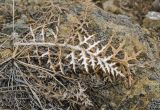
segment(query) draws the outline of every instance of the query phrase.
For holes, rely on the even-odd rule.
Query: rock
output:
[[[149,80],[157,80],[158,76],[157,78],[156,74],[153,74],[149,76]]]
[[[155,11],[160,11],[160,0],[155,0],[152,4],[153,7]]]
[[[22,14],[24,15],[21,15],[21,18],[17,20],[15,20],[15,22],[14,27],[16,32],[19,33],[23,33],[27,31],[28,29],[29,31],[29,28],[27,24],[26,24],[28,19],[27,19],[26,15]],[[12,22],[10,23],[8,23],[3,26],[2,31],[3,32],[9,34],[11,34],[13,30],[13,26]]]
[[[146,18],[153,20],[160,20],[160,13],[158,12],[153,11],[149,11],[146,16]]]
[[[135,23],[128,17],[124,15],[115,15],[108,12],[106,12],[103,10],[95,6],[93,7],[96,7],[92,9],[88,14],[90,17],[88,18],[91,18],[96,25],[95,29],[97,29],[97,31],[95,30],[98,34],[100,36],[101,36],[100,33],[105,33],[102,36],[102,37],[107,36],[105,37],[109,37],[110,33],[108,32],[112,32],[110,31],[117,33],[117,36],[119,36],[119,38],[128,37],[132,38],[133,36],[138,38],[139,39],[145,39],[143,38],[143,34],[144,34],[142,29],[139,25]],[[73,6],[70,8],[77,9],[78,9],[78,6],[77,8],[75,4],[74,8]],[[83,11],[82,9],[78,11]],[[73,12],[76,13],[78,12]],[[99,27],[99,31],[98,29]]]
[[[110,0],[106,1],[102,3],[103,7],[103,8],[105,11],[115,13],[115,14],[124,13],[124,11],[120,8],[115,5],[114,4],[114,0]]]
[[[160,99],[153,99],[148,105],[149,110],[159,110],[160,108]]]

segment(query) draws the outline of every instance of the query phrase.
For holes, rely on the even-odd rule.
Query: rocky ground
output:
[[[52,5],[44,3],[50,3],[49,0],[46,2],[39,0],[15,0],[14,29],[18,37],[14,38],[13,31],[13,3],[9,0],[0,0],[0,109],[27,110],[29,109],[34,110],[42,110],[40,109],[50,110],[54,109],[61,110],[127,110],[160,110],[160,30],[160,17],[155,19],[149,13],[154,11],[160,14],[160,2],[156,0],[94,0],[91,2],[85,0],[81,2],[77,0],[69,0],[69,3],[64,0],[60,2],[57,0],[50,0],[55,2]],[[115,48],[115,50],[110,50],[108,49],[106,55],[115,53],[122,42],[125,41],[122,48],[124,52],[123,54],[127,54],[131,59],[127,58],[125,60],[125,55],[118,54],[118,58],[123,62],[116,61],[120,64],[120,68],[126,72],[126,78],[124,79],[105,75],[98,67],[94,71],[90,69],[89,74],[83,69],[85,68],[78,67],[78,72],[71,71],[65,71],[65,75],[61,73],[53,78],[58,79],[61,83],[59,84],[52,78],[43,76],[44,78],[37,77],[42,71],[35,70],[28,66],[27,69],[23,66],[17,66],[12,62],[18,62],[20,61],[27,62],[26,59],[34,60],[32,63],[43,68],[48,69],[48,65],[44,63],[46,59],[34,59],[31,55],[34,48],[16,47],[18,48],[13,47],[14,42],[21,41],[26,42],[30,40],[30,35],[28,38],[28,34],[31,30],[30,25],[39,35],[40,31],[36,28],[51,22],[54,22],[44,30],[52,29],[62,42],[72,36],[76,37],[80,35],[90,35],[95,34],[95,41],[103,40],[102,44],[108,43],[108,39],[113,35],[113,39],[111,43]],[[73,97],[74,91],[80,91],[81,86],[85,88],[84,93],[80,98],[76,100],[77,96]],[[54,42],[50,32],[47,31],[45,35],[48,42]],[[44,47],[39,49],[39,55],[46,50]],[[56,71],[60,71],[61,67],[55,67]],[[18,67],[22,70],[23,75],[19,73]],[[42,65],[35,63],[41,61]],[[70,90],[66,92],[65,87]],[[58,60],[55,58],[54,63]],[[16,55],[19,57],[12,57]],[[64,88],[59,85],[65,86]],[[35,77],[32,73],[35,73]],[[52,51],[55,52],[54,48]],[[25,82],[27,79],[28,83]]]

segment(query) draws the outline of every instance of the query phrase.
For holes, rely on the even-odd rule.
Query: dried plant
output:
[[[106,73],[110,73],[114,76],[120,75],[120,76],[124,77],[123,73],[116,67],[114,67],[115,65],[115,63],[110,62],[113,56],[114,56],[120,51],[115,49],[114,54],[110,56],[102,56],[102,52],[103,53],[110,47],[110,43],[112,40],[112,36],[108,44],[100,46],[101,41],[94,41],[94,35],[91,35],[87,37],[86,36],[82,37],[83,36],[78,36],[78,38],[68,38],[68,41],[65,41],[65,39],[61,39],[59,40],[57,35],[52,31],[50,30],[53,35],[52,37],[54,38],[52,42],[45,42],[45,38],[44,35],[45,35],[44,30],[43,28],[41,34],[37,37],[33,32],[32,28],[31,30],[31,34],[33,39],[29,39],[29,41],[23,42],[15,42],[14,45],[18,47],[27,46],[32,47],[34,46],[38,48],[41,47],[47,48],[47,51],[40,54],[36,49],[32,52],[37,54],[38,59],[46,57],[48,57],[48,61],[47,62],[50,68],[51,69],[55,70],[57,69],[52,66],[54,65],[59,66],[60,71],[59,72],[63,74],[67,74],[64,71],[64,67],[72,65],[72,69],[73,69],[75,73],[77,68],[81,68],[85,70],[87,72],[89,72],[89,68],[90,66],[93,70],[98,66]],[[52,56],[56,55],[55,57],[58,59],[56,63],[58,64],[56,64],[52,62],[51,56]],[[51,52],[50,48],[54,48],[54,52],[55,53]],[[36,37],[38,38],[36,40],[35,36]],[[40,65],[40,60],[39,63]]]

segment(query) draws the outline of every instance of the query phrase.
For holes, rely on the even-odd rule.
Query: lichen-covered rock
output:
[[[159,97],[159,86],[158,79],[158,75],[151,78],[151,74],[159,74],[159,60],[156,59],[155,54],[158,49],[158,46],[150,36],[150,34],[146,33],[142,28],[128,17],[124,15],[117,15],[106,12],[87,0],[83,1],[48,0],[39,2],[30,0],[29,3],[20,4],[20,2],[17,2],[16,14],[21,17],[15,19],[16,32],[18,33],[18,38],[13,38],[3,42],[1,42],[3,49],[0,44],[0,57],[3,57],[3,61],[0,59],[2,74],[4,78],[0,86],[4,87],[8,87],[9,78],[12,78],[12,85],[20,87],[20,90],[25,92],[18,92],[18,95],[22,96],[22,98],[29,97],[28,108],[41,109],[47,108],[80,109],[89,109],[93,110],[104,109],[122,109],[127,110],[138,109],[145,109],[152,98]],[[102,54],[93,56],[95,59],[102,58],[105,56],[113,55],[115,57],[106,63],[101,64],[102,60],[91,60],[96,62],[96,68],[92,68],[94,64],[92,64],[88,61],[91,59],[90,54],[98,52],[107,45],[108,50]],[[113,71],[109,74],[110,69],[105,73],[103,64],[109,64],[112,60],[118,64],[113,66],[113,69],[116,65],[121,70],[125,77],[124,82],[119,76],[113,75],[117,73]],[[0,92],[5,97],[5,101],[0,99],[4,104],[8,100],[15,100],[9,105],[5,105],[4,107],[8,106],[16,108],[15,103],[17,99],[15,101],[16,94],[9,96],[10,92],[6,90],[6,94]],[[2,31],[5,32],[12,27],[12,22],[9,22],[9,24],[4,26]],[[12,58],[12,59],[4,63],[4,59]],[[0,39],[5,39],[4,35],[2,34]],[[7,69],[3,69],[7,63],[8,64]],[[23,88],[16,84],[23,84]],[[112,35],[113,39],[109,40]],[[71,55],[66,58],[67,54]],[[85,40],[89,37],[89,41]],[[103,42],[99,44],[99,40]],[[93,48],[89,49],[94,44]],[[118,53],[123,50],[123,53]],[[13,91],[16,88],[12,88]]]

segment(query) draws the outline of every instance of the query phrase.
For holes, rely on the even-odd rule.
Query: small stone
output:
[[[148,18],[152,20],[160,20],[160,13],[158,12],[153,11],[149,11],[146,16]]]
[[[149,80],[156,80],[157,78],[155,74],[153,74],[149,76]]]

